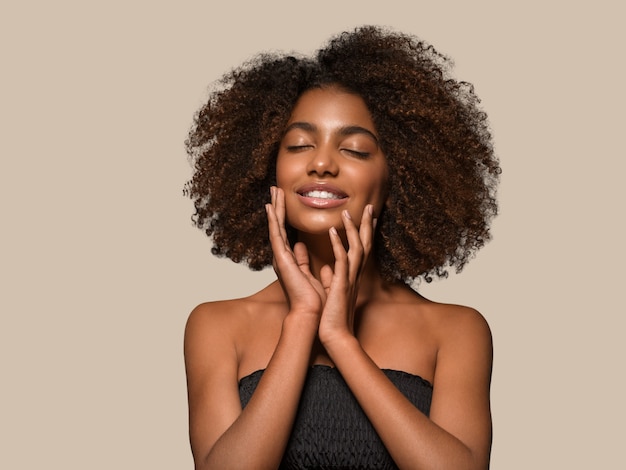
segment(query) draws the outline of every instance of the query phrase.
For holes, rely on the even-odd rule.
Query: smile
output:
[[[310,185],[300,188],[297,192],[298,197],[303,204],[310,207],[319,208],[333,208],[344,204],[348,200],[348,196],[344,192],[337,188],[324,185],[314,184],[316,185]]]
[[[308,191],[301,194],[303,197],[321,199],[342,199],[346,197],[329,191],[317,190],[312,191]]]

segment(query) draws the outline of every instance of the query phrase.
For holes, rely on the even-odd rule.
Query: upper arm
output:
[[[492,342],[490,330],[485,320],[477,311],[461,307],[448,307],[457,310],[445,320],[435,370],[433,394],[430,417],[433,421],[462,442],[468,447],[476,461],[488,466],[491,440],[490,386],[492,365]]]
[[[232,317],[223,303],[212,303],[199,305],[191,313],[185,327],[184,350],[187,379],[189,414],[189,428],[192,453],[196,462],[205,457],[218,439],[238,417],[241,412],[238,389],[238,364],[233,332]]]

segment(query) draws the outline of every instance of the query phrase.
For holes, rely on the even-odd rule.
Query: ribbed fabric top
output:
[[[316,365],[311,368],[306,379],[293,429],[281,464],[280,469],[396,469],[397,467],[371,424],[337,369],[328,366]],[[432,395],[432,385],[421,377],[400,371],[383,369],[384,373],[401,392],[420,410],[428,416]],[[264,371],[259,370],[241,379],[239,385],[239,391],[242,407],[246,407]]]

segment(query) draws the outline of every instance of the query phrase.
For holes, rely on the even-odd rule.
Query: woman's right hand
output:
[[[285,203],[283,190],[277,187],[270,187],[271,203],[266,205],[266,209],[268,220],[270,242],[273,252],[273,267],[287,297],[290,313],[303,314],[315,314],[319,320],[325,300],[326,294],[322,285],[313,275],[310,270],[308,253],[306,247],[303,243],[296,243],[292,251],[285,229]]]

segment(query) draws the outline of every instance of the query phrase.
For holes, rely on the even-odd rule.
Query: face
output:
[[[358,226],[366,204],[373,204],[376,218],[385,203],[388,174],[386,159],[380,148],[378,136],[369,111],[361,97],[336,88],[310,89],[300,97],[293,110],[281,143],[277,159],[277,184],[285,193],[286,214],[288,223],[297,230],[313,234],[326,233],[331,226],[342,229],[341,212],[347,209]]]

